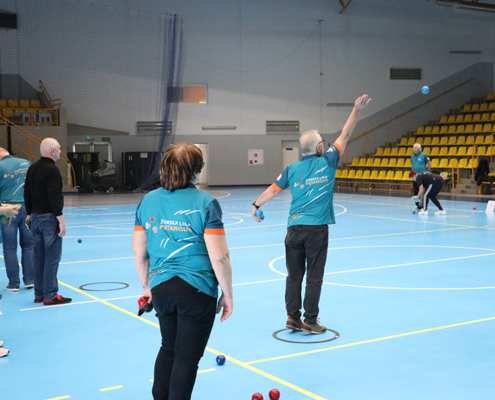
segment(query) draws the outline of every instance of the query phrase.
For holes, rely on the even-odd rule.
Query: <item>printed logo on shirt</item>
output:
[[[161,219],[160,224],[160,229],[172,231],[192,232],[192,228],[191,230],[189,222],[171,220],[167,220]]]
[[[155,221],[155,217],[154,216],[150,216],[149,220],[150,220],[151,223],[154,223]]]
[[[306,185],[311,185],[328,182],[328,178],[325,174],[324,176],[311,178],[306,179]]]
[[[281,179],[282,175],[281,173],[277,178],[276,180],[279,181]]]

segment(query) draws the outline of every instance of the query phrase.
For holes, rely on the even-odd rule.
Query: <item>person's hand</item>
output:
[[[363,109],[368,105],[371,100],[371,98],[369,98],[367,94],[364,94],[358,98],[355,102],[354,104],[354,108],[358,111],[360,111]]]
[[[255,214],[255,213],[257,210],[258,209],[254,206],[252,206],[252,215],[253,219],[257,222],[260,223],[262,222],[262,218],[257,217]]]
[[[223,312],[220,321],[221,322],[225,321],[232,313],[233,309],[233,298],[231,297],[227,297],[222,294],[218,302],[216,313],[217,313],[218,315],[223,307]]]
[[[29,215],[26,217],[25,224],[28,230],[30,230],[31,224],[31,216]]]
[[[414,200],[418,200],[418,196],[412,196],[413,201]]]
[[[148,302],[149,304],[152,300],[152,296],[150,288],[144,288],[141,297],[146,297],[148,298]]]
[[[59,220],[59,231],[58,235],[59,237],[63,237],[66,233],[66,231],[67,229],[64,221],[60,222]]]

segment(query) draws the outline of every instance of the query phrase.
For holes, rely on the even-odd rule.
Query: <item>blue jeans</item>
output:
[[[59,222],[54,213],[41,214],[33,213],[31,216],[31,228],[34,238],[34,255],[33,259],[34,275],[34,289],[36,298],[42,298],[46,301],[56,299],[58,292],[58,284],[57,275],[62,249],[62,238],[58,236],[59,230]]]
[[[152,392],[154,400],[189,400],[196,380],[198,365],[206,346],[214,323],[217,299],[205,294],[178,277],[173,278],[160,284],[152,289],[152,302],[159,320],[162,339],[162,344],[155,363],[154,380]]]
[[[9,226],[3,223],[1,225],[1,232],[3,240],[3,249],[5,265],[10,287],[19,287],[20,283],[19,270],[19,265],[17,253],[17,237],[19,232],[21,252],[21,256],[23,279],[24,285],[30,285],[34,283],[33,270],[33,262],[34,240],[31,231],[25,226],[26,214],[26,210],[23,204],[16,215],[11,221]]]

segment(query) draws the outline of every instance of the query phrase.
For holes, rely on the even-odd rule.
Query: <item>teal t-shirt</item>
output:
[[[335,143],[330,147],[328,151],[321,156],[316,154],[304,156],[301,160],[289,165],[271,186],[280,191],[289,187],[291,188],[292,198],[290,213],[288,220],[288,227],[295,225],[314,225],[335,224],[335,218],[333,204],[333,193],[336,169],[340,160],[340,150]]]
[[[9,155],[6,155],[0,161],[0,202],[3,203],[24,204],[24,187],[27,171],[32,162]]]
[[[415,171],[419,173],[428,171],[426,166],[427,164],[430,160],[428,156],[425,153],[421,152],[420,154],[416,155],[413,153],[411,156],[412,171]]]
[[[138,206],[136,213],[135,230],[145,230],[148,240],[147,248],[150,259],[150,285],[151,289],[159,284],[177,276],[204,293],[214,297],[218,297],[218,282],[215,276],[205,243],[204,234],[225,234],[224,226],[222,220],[222,211],[218,201],[211,196],[197,189],[193,184],[188,187],[171,192],[163,188],[152,191],[145,195]]]

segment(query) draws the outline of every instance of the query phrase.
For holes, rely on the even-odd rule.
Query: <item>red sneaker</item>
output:
[[[42,303],[46,306],[51,305],[57,305],[70,303],[73,300],[70,298],[64,298],[63,296],[59,295],[54,299],[52,300],[46,300]]]
[[[35,303],[42,303],[44,300],[44,298],[42,297],[35,297],[34,302]]]

